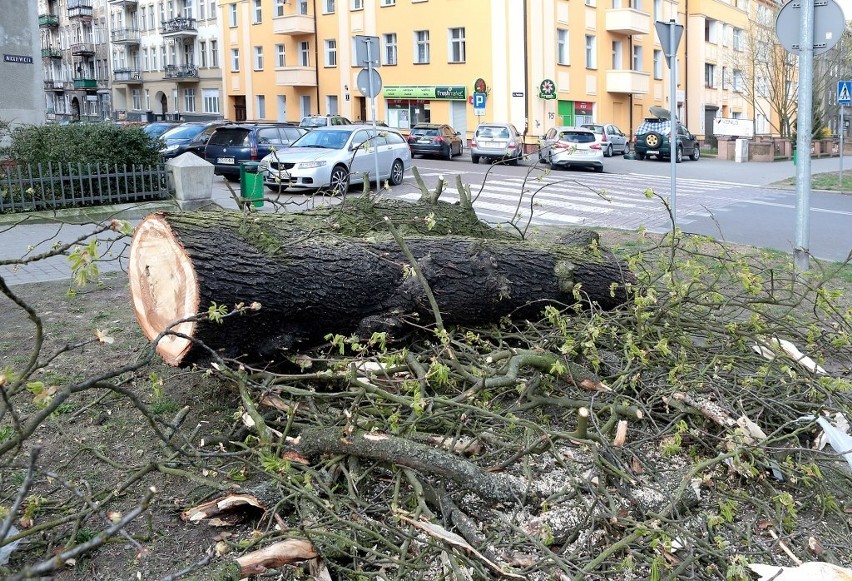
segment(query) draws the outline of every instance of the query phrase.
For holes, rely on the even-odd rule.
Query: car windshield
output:
[[[190,139],[201,133],[204,129],[204,125],[181,125],[168,130],[161,136],[165,139]]]
[[[583,125],[583,127],[588,129],[592,131],[597,134],[603,134],[604,130],[603,126],[599,125]]]
[[[175,127],[175,124],[163,123],[153,123],[145,126],[143,129],[150,137],[157,137],[162,135],[166,131]]]
[[[291,145],[291,148],[298,147],[309,147],[333,149],[343,149],[352,133],[352,130],[344,130],[319,131],[308,132]]]
[[[509,139],[509,131],[506,127],[485,126],[483,127],[479,127],[476,132],[476,137],[493,138],[498,138]]]
[[[211,138],[209,144],[213,145],[230,146],[249,146],[249,130],[242,128],[228,128],[226,129],[220,129],[215,132]]]
[[[322,117],[317,117],[315,118],[305,118],[301,121],[300,126],[313,128],[326,126],[328,123],[327,119]]]
[[[559,133],[559,140],[562,141],[574,143],[589,143],[595,141],[595,137],[592,133],[584,131],[581,132],[577,131],[565,131]]]
[[[420,128],[420,129],[416,128],[411,131],[412,135],[435,136],[439,134],[437,129]]]

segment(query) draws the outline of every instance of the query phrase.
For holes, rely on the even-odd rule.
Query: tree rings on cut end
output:
[[[157,342],[156,349],[167,364],[177,366],[185,356],[193,344],[190,339],[195,331],[196,322],[185,321],[170,327],[176,321],[192,317],[197,314],[200,302],[198,281],[190,258],[170,227],[161,214],[154,214],[144,219],[137,227],[130,248],[129,271],[130,290],[136,318],[146,337],[153,341],[164,331],[168,329],[183,336],[168,333]]]

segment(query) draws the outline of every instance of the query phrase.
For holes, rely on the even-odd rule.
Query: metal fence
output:
[[[73,164],[48,163],[33,165],[11,164],[0,168],[0,213],[20,212],[148,201],[169,199],[171,195],[168,183],[168,173],[164,165],[145,166],[141,165]]]

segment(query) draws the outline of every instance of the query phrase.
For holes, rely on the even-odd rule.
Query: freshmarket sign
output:
[[[462,86],[388,86],[383,89],[383,96],[386,98],[401,99],[422,99],[445,100],[467,100],[466,87]]]

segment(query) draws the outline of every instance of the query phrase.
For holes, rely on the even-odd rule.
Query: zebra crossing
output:
[[[489,175],[475,174],[462,175],[463,182],[470,186],[474,208],[480,219],[490,223],[525,223],[529,221],[534,225],[577,225],[634,229],[643,226],[650,228],[668,225],[669,217],[664,202],[670,195],[670,177],[639,174],[604,174],[569,171],[545,172],[535,167],[524,176],[512,176],[493,172]],[[678,217],[695,213],[703,213],[742,201],[744,184],[714,180],[678,179],[676,186]],[[456,176],[444,170],[418,167],[421,176],[430,189],[441,176],[448,181],[440,199],[451,202],[458,201]],[[413,201],[419,198],[420,191],[394,191],[394,196]]]

